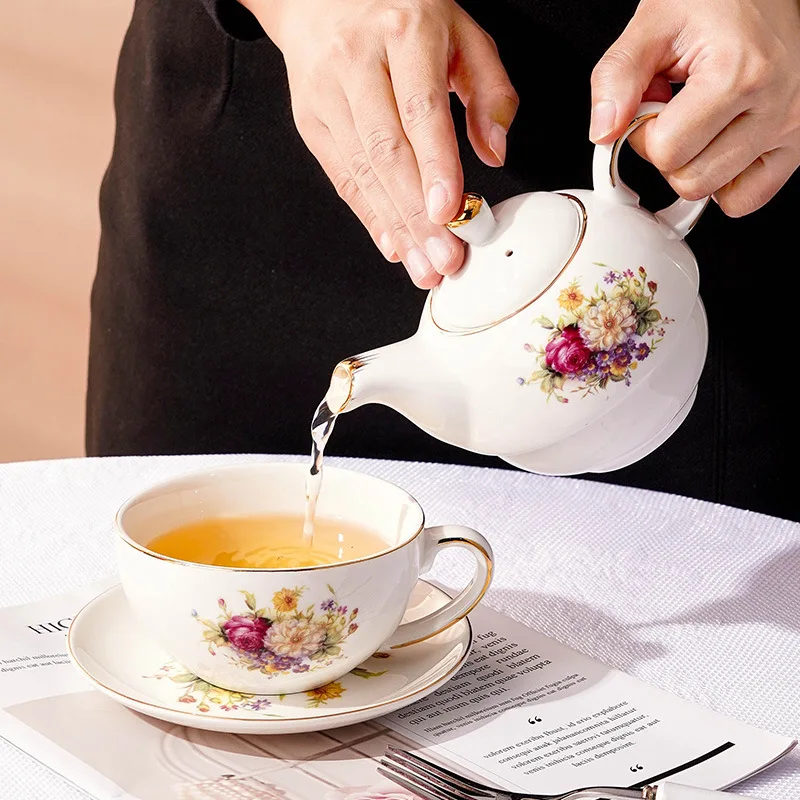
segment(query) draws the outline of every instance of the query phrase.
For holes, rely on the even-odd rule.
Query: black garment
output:
[[[101,189],[102,238],[93,295],[86,448],[89,455],[308,451],[310,416],[327,387],[331,369],[341,358],[412,335],[417,326],[425,295],[411,285],[401,265],[387,265],[303,144],[293,125],[283,59],[252,17],[232,0],[138,0],[121,52],[115,92],[117,127],[113,156]],[[713,203],[687,240],[699,259],[711,333],[709,357],[695,405],[684,425],[654,453],[629,468],[590,478],[683,494],[798,520],[793,438],[797,428],[794,403],[779,403],[794,355],[783,343],[794,326],[781,320],[785,268],[774,252],[798,203],[798,182],[793,179],[766,208],[740,220],[727,219]],[[509,136],[507,167],[492,170],[479,162],[467,144],[461,108],[454,108],[467,185],[494,203],[522,191],[591,187],[591,145],[588,140],[590,69],[630,19],[635,2],[582,3],[575,0],[468,0],[463,5],[495,39],[522,104]],[[369,405],[340,419],[330,453],[505,466],[499,459],[479,457],[437,442],[388,409]],[[651,209],[675,199],[661,177],[627,148],[621,171]]]

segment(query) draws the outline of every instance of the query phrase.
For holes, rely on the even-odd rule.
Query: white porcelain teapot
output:
[[[662,103],[644,103],[624,135],[611,145],[594,147],[593,190],[526,193],[490,206],[478,195],[465,194],[462,213],[448,226],[468,244],[464,266],[428,293],[418,331],[409,339],[344,360],[336,367],[326,399],[332,411],[348,412],[369,402],[389,406],[438,439],[473,452],[498,456],[511,464],[536,473],[562,475],[615,470],[639,460],[664,442],[683,422],[693,403],[707,351],[707,321],[700,297],[697,262],[684,240],[709,201],[680,199],[654,215],[639,206],[639,197],[619,179],[617,163],[620,147],[630,133],[664,107]]]

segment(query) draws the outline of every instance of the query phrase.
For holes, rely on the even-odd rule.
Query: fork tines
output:
[[[450,771],[445,768],[422,759],[407,751],[390,746],[381,761],[380,773],[427,800],[500,800],[503,794]]]

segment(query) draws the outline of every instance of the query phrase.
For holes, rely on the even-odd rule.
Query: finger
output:
[[[743,114],[736,118],[695,157],[682,167],[668,175],[669,182],[678,194],[687,199],[699,199],[712,194],[735,179],[746,170],[761,154],[765,141],[769,141],[769,130],[763,130],[768,124],[766,119],[749,114]]]
[[[392,85],[403,128],[414,152],[420,173],[429,218],[433,223],[445,224],[454,218],[458,212],[463,191],[463,176],[450,106],[448,80],[448,36],[429,25],[420,29],[415,37],[390,37],[387,48]]]
[[[659,74],[654,76],[648,87],[642,95],[641,102],[648,102],[652,101],[666,103],[672,99],[673,95],[672,85],[665,75]]]
[[[591,80],[592,106],[589,139],[596,144],[605,144],[620,136],[632,119],[654,77],[666,71],[675,60],[672,43],[677,32],[674,20],[666,23],[647,14],[637,12],[619,37],[598,62],[592,71]]]
[[[457,270],[463,261],[463,245],[449,230],[430,221],[424,201],[419,168],[414,153],[402,127],[388,73],[382,67],[369,70],[352,70],[342,76],[342,85],[349,103],[354,124],[372,168],[398,212],[404,226],[408,229],[416,245],[405,251],[399,246],[398,251],[417,286],[427,285],[435,278],[429,273],[449,274]],[[396,246],[401,243],[393,239]]]
[[[507,144],[507,134],[519,107],[519,98],[501,61],[494,41],[464,13],[464,23],[457,26],[454,36],[455,53],[450,63],[450,83],[466,109],[467,133],[473,148],[481,160],[489,166],[501,166],[505,163]]]
[[[385,257],[392,262],[402,261],[413,282],[420,288],[429,289],[438,284],[440,276],[429,263],[415,257],[416,243],[371,167],[355,129],[346,100],[341,96],[331,95],[331,102],[323,105],[325,119],[330,121],[331,127],[322,126],[324,133],[321,143],[306,141],[309,148],[319,160],[340,195],[365,224]]]
[[[733,217],[740,217],[756,211],[774,197],[800,165],[800,152],[787,148],[779,148],[761,155],[744,171],[714,194],[714,198],[726,215]]]
[[[376,245],[387,260],[395,262],[400,260],[391,243],[391,238],[386,230],[379,224],[376,214],[365,198],[352,174],[342,159],[329,131],[321,122],[297,128],[308,149],[317,160],[336,190],[339,197],[343,199],[366,228]]]
[[[672,99],[673,95],[672,83],[662,73],[654,77],[642,97],[642,102],[652,101],[666,103]],[[636,129],[630,136],[627,141],[640,156],[647,158],[644,146],[644,129],[648,126],[645,125]]]
[[[394,252],[395,260],[400,260],[399,254],[407,254],[416,244],[372,166],[356,130],[348,102],[342,92],[329,91],[320,95],[319,102],[320,115],[339,153],[342,163],[346,165],[366,202],[376,215],[379,226],[390,243],[388,249]]]
[[[730,124],[741,114],[747,110],[747,100],[745,96],[722,84],[713,69],[688,77],[686,84],[664,108],[656,119],[641,127],[641,138],[637,143],[643,150],[646,157],[663,173],[675,173],[699,155]]]

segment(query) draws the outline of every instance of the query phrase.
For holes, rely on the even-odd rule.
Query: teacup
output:
[[[312,690],[340,678],[375,652],[413,645],[436,635],[466,616],[481,601],[492,577],[492,549],[484,537],[470,528],[454,525],[425,528],[423,509],[406,491],[386,481],[346,469],[326,467],[316,513],[322,518],[337,519],[369,529],[384,543],[386,548],[360,559],[300,568],[256,569],[208,565],[170,558],[147,548],[157,535],[207,518],[302,513],[308,466],[294,463],[253,463],[204,470],[169,480],[131,497],[117,513],[117,559],[122,586],[134,616],[162,649],[201,679],[230,691],[277,695]],[[475,573],[466,588],[440,609],[424,617],[400,624],[414,586],[444,547],[463,547],[475,557]],[[249,635],[246,648],[237,646],[236,628],[264,636],[262,648]],[[270,650],[270,642],[280,640],[285,646]]]

